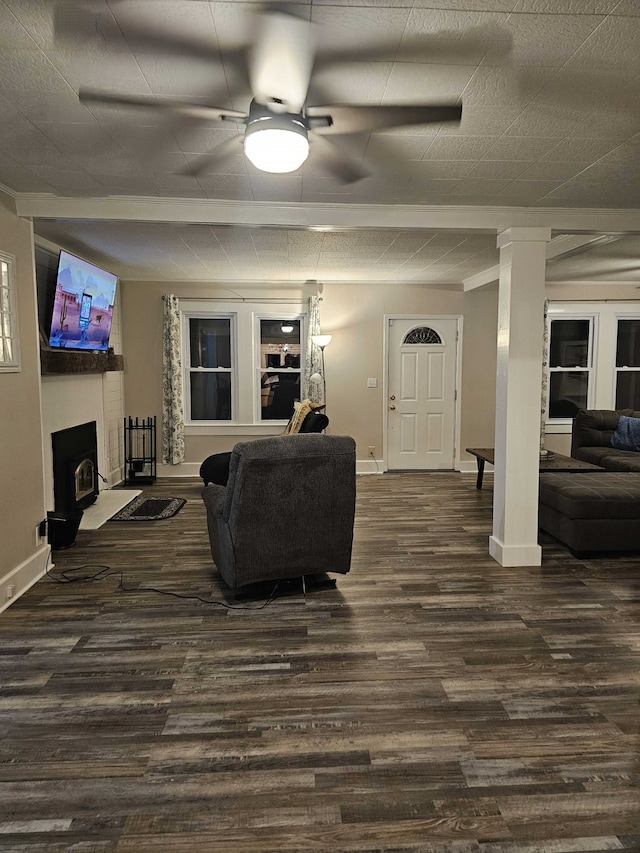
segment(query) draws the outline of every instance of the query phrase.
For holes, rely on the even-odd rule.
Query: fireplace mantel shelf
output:
[[[93,352],[41,349],[41,375],[46,375],[102,373],[109,371],[124,371],[124,360],[122,355],[104,352]]]

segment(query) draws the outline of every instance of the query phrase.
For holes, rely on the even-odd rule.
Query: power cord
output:
[[[52,574],[49,568],[49,553],[46,560],[45,573],[51,581],[61,584],[83,582],[102,581],[114,576],[119,578],[118,588],[123,592],[154,592],[158,594],[171,596],[180,599],[197,601],[209,605],[222,607],[228,610],[239,610],[258,611],[264,609],[275,600],[280,583],[278,581],[265,601],[258,606],[233,605],[223,601],[210,599],[197,595],[187,595],[151,587],[125,587],[123,571],[112,571],[108,565],[98,564],[86,564],[70,569],[60,571],[59,578]],[[73,573],[93,569],[99,569],[93,574],[87,574],[80,576],[71,575]]]
[[[101,491],[106,491],[111,490],[112,487],[108,485],[108,479],[102,475],[99,471],[96,470],[97,476],[101,479],[102,483],[107,484],[107,487],[100,490]]]
[[[379,465],[377,459],[376,459],[373,451],[369,451],[369,455],[373,460],[376,466],[376,472],[374,473],[379,473]]]

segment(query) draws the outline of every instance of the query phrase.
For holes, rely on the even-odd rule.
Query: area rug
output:
[[[109,520],[114,521],[153,521],[167,519],[176,514],[186,503],[186,499],[171,497],[146,497],[140,494]]]

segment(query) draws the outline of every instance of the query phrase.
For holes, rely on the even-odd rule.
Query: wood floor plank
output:
[[[200,480],[160,480],[144,489],[146,494],[184,497],[188,501],[176,516],[161,522],[109,522],[98,530],[79,532],[75,547],[53,553],[55,567],[0,618],[0,849],[5,853],[32,853],[79,850],[100,853],[212,853],[593,853],[640,850],[640,556],[629,553],[582,561],[543,533],[543,565],[516,569],[502,568],[487,555],[492,509],[491,474],[479,491],[472,476],[440,472],[359,477],[352,571],[337,578],[337,587],[304,593],[299,582],[285,582],[265,608],[271,585],[238,600],[225,588],[211,559]]]

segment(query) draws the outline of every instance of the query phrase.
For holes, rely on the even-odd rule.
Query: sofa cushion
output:
[[[586,447],[611,447],[611,437],[619,421],[620,412],[613,410],[592,409],[590,410],[579,410],[574,419],[572,430],[572,456],[576,455],[574,451]]]
[[[572,453],[572,457],[582,461],[597,465],[601,467],[605,467],[603,461],[605,458],[617,453],[619,451],[615,451],[609,446],[604,446],[602,447],[582,447],[579,449]]]
[[[640,519],[640,473],[622,473],[605,471],[579,474],[545,473],[541,475],[539,495],[540,503],[552,508],[568,518],[605,519]]]
[[[635,451],[611,450],[609,453],[602,456],[598,464],[602,467],[609,471],[618,472],[640,472],[640,453]]]

